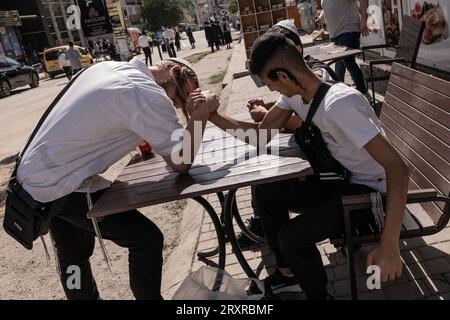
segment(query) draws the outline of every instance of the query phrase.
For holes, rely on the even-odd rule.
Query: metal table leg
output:
[[[225,259],[226,255],[225,248],[225,237],[224,232],[221,221],[220,221],[216,212],[211,205],[207,200],[200,196],[200,197],[191,198],[202,206],[208,213],[214,225],[218,241],[218,247],[211,251],[207,252],[201,252],[196,255],[200,258],[204,258],[212,256],[218,253],[219,255],[219,259],[218,268],[223,270],[225,267]]]
[[[237,190],[235,189],[229,191],[225,198],[224,219],[226,230],[227,235],[236,256],[239,262],[247,276],[251,278],[258,278],[249,265],[243,255],[235,236],[235,233],[233,225],[233,216],[235,213],[236,204],[235,206],[235,195]]]

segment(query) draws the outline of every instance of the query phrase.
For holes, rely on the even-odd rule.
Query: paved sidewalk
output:
[[[365,246],[356,253],[359,299],[393,300],[402,299],[429,299],[450,300],[450,228],[449,226],[438,234],[431,236],[401,241],[401,252],[404,265],[402,276],[395,281],[382,286],[381,290],[368,290],[365,284],[366,280],[364,269],[365,261],[367,255],[374,246]],[[249,75],[234,79],[228,74],[225,78],[229,81],[224,91],[228,92],[228,104],[225,109],[227,114],[232,114],[245,111],[245,103],[249,98],[261,97],[267,102],[276,100],[278,94],[271,92],[265,87],[258,87],[253,78]],[[349,299],[350,292],[348,279],[346,258],[331,245],[328,240],[319,244],[319,249],[328,274],[329,282],[329,291],[339,299]],[[197,253],[214,248],[217,244],[213,225],[206,212],[197,206],[197,219],[202,221],[200,227],[191,228],[191,232],[195,230],[199,232],[195,246],[195,252],[190,254],[191,262],[190,271],[195,271],[205,263],[197,259]],[[267,247],[260,247],[255,245],[252,251],[245,251],[244,254],[250,265],[259,277],[263,278],[272,271],[274,260]],[[249,218],[252,214],[250,188],[243,188],[238,191],[237,199],[243,220]],[[245,71],[243,45],[239,44],[234,48],[229,69],[235,74]],[[232,251],[229,243],[226,247],[227,252],[226,271],[237,278],[246,277],[235,256]],[[220,205],[215,194],[207,197],[215,208],[216,212],[220,213]],[[210,259],[213,266],[217,261],[217,256]],[[351,83],[348,73],[346,82]],[[177,287],[175,283],[173,290]]]

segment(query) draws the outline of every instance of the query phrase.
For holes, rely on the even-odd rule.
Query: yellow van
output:
[[[63,70],[59,64],[58,59],[58,52],[61,50],[68,50],[70,46],[66,45],[64,46],[54,47],[45,49],[43,54],[44,58],[45,70],[53,80],[58,73],[63,73]],[[94,63],[93,59],[88,50],[85,48],[74,45],[74,48],[78,49],[82,56],[81,59],[81,64],[84,69],[90,66]]]

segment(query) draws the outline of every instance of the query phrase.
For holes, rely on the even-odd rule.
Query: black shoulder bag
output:
[[[42,203],[35,200],[20,184],[16,179],[16,175],[19,164],[28,147],[47,117],[58,102],[77,78],[84,70],[81,70],[72,80],[59,94],[51,104],[41,118],[32,133],[25,146],[16,159],[16,164],[7,187],[6,191],[5,214],[3,224],[5,231],[13,238],[26,248],[31,250],[33,246],[33,241],[39,237],[48,233],[51,219],[58,214],[64,204],[66,197],[63,197],[48,203]]]
[[[315,176],[321,180],[341,180],[348,181],[350,177],[350,172],[339,163],[331,154],[327,147],[327,143],[323,139],[321,131],[316,125],[312,123],[312,119],[326,94],[331,87],[331,85],[322,81],[314,97],[308,112],[306,120],[302,124],[295,132],[295,139],[297,143],[302,149],[311,165]]]

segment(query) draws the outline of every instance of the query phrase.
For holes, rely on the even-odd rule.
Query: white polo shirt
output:
[[[19,181],[35,200],[42,202],[49,202],[75,191],[93,192],[109,187],[111,183],[98,176],[136,147],[143,139],[149,141],[154,151],[163,156],[172,154],[172,149],[180,142],[172,141],[171,136],[174,131],[183,128],[179,122],[172,102],[163,89],[155,83],[153,75],[142,61],[136,58],[128,62],[104,62],[96,64],[85,71],[68,90],[54,108],[40,129],[25,153],[17,172]]]
[[[337,83],[331,87],[319,106],[312,120],[315,125],[321,130],[323,137],[332,156],[351,172],[351,183],[366,185],[380,192],[386,192],[385,170],[379,163],[374,160],[364,147],[368,142],[380,133],[385,134],[375,113],[365,97],[358,91],[342,83]],[[302,118],[306,119],[310,104],[304,104],[300,95],[289,98],[282,95],[276,104],[280,109],[292,110]]]

